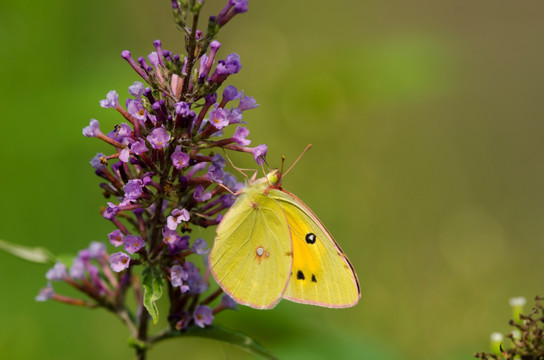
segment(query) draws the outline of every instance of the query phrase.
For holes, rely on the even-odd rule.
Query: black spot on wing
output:
[[[305,280],[305,278],[304,273],[300,270],[298,270],[297,275],[297,279],[300,280]]]
[[[316,235],[313,233],[307,233],[305,237],[305,241],[309,244],[314,244],[316,241]]]
[[[312,281],[313,282],[317,282],[316,278],[314,274],[312,274],[311,282]]]

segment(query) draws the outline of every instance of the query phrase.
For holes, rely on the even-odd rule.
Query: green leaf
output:
[[[41,247],[29,247],[7,242],[0,239],[0,249],[1,249],[10,254],[27,261],[35,263],[50,264],[54,264],[56,260],[49,250]]]
[[[241,332],[213,325],[208,327],[202,328],[194,326],[189,328],[183,335],[190,336],[194,336],[212,339],[225,342],[237,347],[245,351],[253,353],[267,359],[277,359],[274,355],[255,340],[247,335]]]
[[[143,298],[145,307],[152,317],[153,319],[153,324],[156,325],[158,321],[159,317],[159,312],[157,307],[156,302],[162,295],[163,280],[160,271],[154,267],[150,266],[143,271],[143,284],[144,294]]]

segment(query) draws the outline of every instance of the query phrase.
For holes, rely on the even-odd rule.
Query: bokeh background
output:
[[[244,307],[217,317],[216,323],[248,333],[282,359],[470,359],[474,352],[487,350],[491,331],[508,331],[509,297],[526,296],[532,305],[535,294],[544,295],[542,268],[544,229],[543,101],[544,87],[544,4],[541,0],[407,1],[314,0],[310,2],[286,0],[252,1],[248,13],[235,18],[221,33],[221,58],[234,50],[242,57],[243,71],[227,81],[255,97],[262,106],[245,114],[254,144],[268,143],[270,163],[278,165],[282,154],[292,161],[309,142],[314,146],[284,181],[284,186],[304,200],[318,214],[352,260],[364,290],[361,302],[352,309],[332,310],[284,302],[271,311],[259,311]],[[114,88],[124,97],[128,86],[139,79],[119,54],[129,48],[136,57],[153,51],[152,41],[160,37],[166,49],[182,51],[182,38],[171,21],[170,1],[132,0],[57,1],[49,2],[5,0],[0,3],[0,67],[3,71],[0,89],[0,238],[21,244],[46,246],[56,253],[75,253],[93,240],[105,241],[112,224],[102,219],[98,209],[105,203],[89,162],[95,153],[109,149],[97,140],[84,138],[80,132],[92,116],[106,127],[121,121],[115,112],[99,108],[98,101]],[[0,253],[0,357],[4,359],[126,359],[134,357],[127,345],[128,332],[119,321],[102,310],[89,311],[52,302],[38,303],[33,299],[45,282],[45,268]],[[163,343],[150,352],[150,359],[256,358],[230,346],[201,339],[187,338]],[[207,2],[204,14],[218,13],[224,1]],[[203,233],[211,243],[214,231]]]

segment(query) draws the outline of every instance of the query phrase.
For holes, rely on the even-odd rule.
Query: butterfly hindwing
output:
[[[268,196],[277,201],[284,211],[290,228],[293,245],[293,264],[289,284],[283,296],[286,299],[296,302],[335,308],[349,307],[355,305],[360,297],[360,289],[356,274],[346,256],[320,221],[302,201],[284,190],[273,189],[269,191]]]
[[[239,303],[256,308],[267,309],[274,307],[282,297],[288,283],[292,264],[292,248],[290,234],[286,216],[279,203],[265,195],[263,185],[255,184],[249,186],[238,198],[221,222],[217,230],[217,237],[209,257],[212,273],[224,291]]]

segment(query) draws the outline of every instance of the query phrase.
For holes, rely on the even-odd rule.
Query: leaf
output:
[[[267,359],[277,359],[272,353],[255,340],[247,335],[241,332],[221,327],[215,325],[203,328],[194,326],[187,329],[184,335],[189,336],[194,336],[212,339],[225,342],[237,347],[245,351],[253,353]]]
[[[0,249],[1,249],[10,254],[27,261],[35,263],[50,264],[54,264],[56,260],[49,250],[41,247],[29,247],[7,242],[0,239]]]
[[[160,271],[154,267],[150,266],[143,271],[143,284],[144,294],[143,299],[145,307],[153,319],[153,324],[156,325],[158,321],[159,317],[159,313],[156,301],[161,298],[162,294],[163,280]]]

